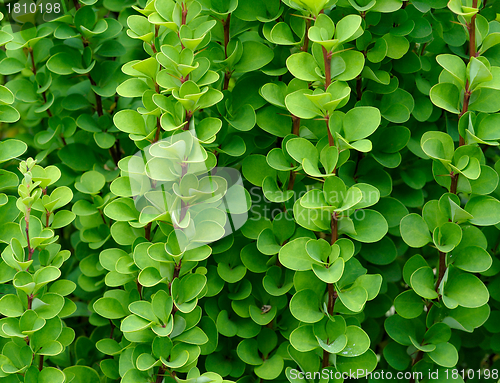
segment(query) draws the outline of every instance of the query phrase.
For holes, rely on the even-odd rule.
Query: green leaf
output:
[[[366,274],[358,277],[354,282],[353,286],[360,286],[364,288],[368,293],[367,300],[371,300],[375,299],[379,292],[381,287],[383,278],[380,274]]]
[[[275,170],[269,166],[266,160],[266,157],[262,155],[251,155],[246,157],[242,165],[242,171],[245,178],[253,184],[257,186],[262,186],[263,182],[266,177],[276,177],[276,170]]]
[[[347,344],[343,350],[338,354],[344,357],[356,357],[361,355],[365,353],[369,349],[370,343],[370,339],[366,333],[360,327],[356,326],[347,326],[346,328]]]
[[[400,316],[404,318],[409,319],[417,318],[423,311],[423,302],[421,298],[412,290],[407,290],[397,296],[394,301],[394,306],[396,311]]]
[[[255,374],[260,378],[267,380],[273,380],[277,378],[282,372],[284,365],[284,360],[280,355],[276,354],[265,360],[263,364],[259,366],[254,369]]]
[[[495,225],[500,222],[500,202],[494,198],[489,196],[475,196],[470,199],[465,206],[465,210],[471,214],[474,218],[469,220],[469,222],[475,225],[482,226],[486,226]]]
[[[139,331],[143,329],[147,328],[151,325],[151,321],[146,320],[139,317],[135,315],[128,315],[121,323],[120,330],[123,332],[132,332]]]
[[[75,188],[81,192],[85,194],[97,194],[104,186],[106,181],[104,176],[100,172],[94,171],[90,171],[85,173],[81,176],[80,181],[75,183]]]
[[[312,264],[312,269],[313,271],[319,279],[326,283],[335,283],[341,278],[344,268],[344,258],[338,258],[337,260],[327,267],[322,265]]]
[[[438,297],[438,293],[434,290],[434,275],[431,268],[427,266],[425,266],[416,270],[411,276],[410,282],[412,287],[417,294],[426,299],[434,299]]]
[[[291,113],[297,117],[305,119],[311,119],[316,117],[322,115],[321,109],[306,96],[312,95],[312,91],[308,90],[300,89],[296,91],[287,95],[285,99],[285,103],[287,108]]]
[[[428,227],[426,223],[422,217],[417,214],[413,213],[406,216],[401,220],[400,227],[402,237],[406,244],[412,247],[418,248],[424,246],[432,240],[429,231]]]
[[[3,296],[0,300],[0,313],[5,316],[10,317],[19,317],[24,313],[24,309],[20,299],[16,295],[8,294]]]
[[[63,383],[65,380],[65,374],[60,370],[56,368],[52,367],[44,367],[43,369],[38,376],[38,383]]]
[[[432,343],[436,344],[446,342],[451,338],[452,332],[450,328],[447,324],[443,323],[435,323],[427,330],[424,336],[424,342],[428,343]]]
[[[14,158],[18,157],[24,153],[28,147],[23,141],[13,139],[5,140],[0,143],[0,163],[5,162]]]
[[[144,119],[138,112],[131,110],[122,110],[114,115],[113,120],[117,128],[124,132],[137,135],[147,135],[145,123]]]
[[[487,271],[491,267],[492,263],[491,257],[487,251],[482,248],[478,246],[470,246],[454,250],[452,256],[452,261],[454,266],[462,270],[474,273],[479,273]]]
[[[425,330],[425,326],[420,320],[416,319],[405,319],[396,314],[387,318],[384,323],[384,326],[387,333],[391,338],[400,344],[406,346],[410,346],[414,344],[410,341],[410,337],[417,339],[422,339],[424,335]]]
[[[307,323],[315,323],[323,319],[324,315],[320,308],[320,300],[316,293],[312,290],[308,289],[304,289],[294,294],[290,302],[290,310],[293,316],[300,321]]]
[[[245,339],[239,343],[236,350],[239,357],[244,363],[257,366],[262,364],[263,362],[262,358],[259,355],[258,346],[258,342],[254,339]]]
[[[314,325],[302,325],[293,330],[290,336],[290,342],[295,349],[301,352],[306,352],[311,351],[318,347],[318,341],[315,336],[313,329],[314,329]]]
[[[72,382],[77,383],[99,383],[99,376],[95,370],[89,367],[85,366],[71,366],[63,370],[64,374],[69,381],[70,378]]]
[[[454,84],[450,83],[439,83],[432,87],[430,91],[430,98],[433,103],[437,106],[450,112],[456,114],[460,113],[459,105],[460,95],[458,88]]]
[[[79,66],[77,61],[77,57],[76,57],[68,52],[59,52],[49,58],[47,62],[47,68],[52,72],[59,75],[69,75],[75,72],[74,68]]]
[[[443,300],[446,306],[450,308],[455,308],[457,303],[460,306],[468,308],[477,308],[482,306],[488,302],[489,298],[488,290],[480,279],[474,275],[467,273],[454,274],[448,277],[448,281],[445,283]]]
[[[65,146],[59,150],[58,155],[65,165],[76,171],[83,171],[90,170],[94,164],[97,160],[95,155],[93,151],[87,146],[83,144],[77,143],[73,143]]]
[[[466,77],[466,66],[462,59],[455,55],[447,54],[441,54],[436,57],[437,62],[448,72],[459,81],[463,88],[465,87]]]
[[[118,354],[122,351],[122,347],[113,339],[100,339],[96,344],[96,348],[101,352],[107,355],[114,355]]]
[[[493,79],[493,77],[490,71],[483,62],[479,60],[475,57],[472,57],[468,65],[468,71],[469,83],[470,89],[474,89],[480,83],[489,81]]]
[[[144,286],[149,287],[155,286],[156,285],[162,281],[163,279],[160,273],[155,267],[151,266],[152,267],[147,267],[140,272],[138,277],[139,283]]]
[[[343,373],[347,373],[347,375],[349,371],[359,371],[360,373],[356,375],[357,378],[361,378],[366,375],[366,374],[375,370],[377,363],[377,357],[375,353],[369,348],[365,353],[359,356],[351,358],[347,358],[340,356],[337,358],[337,362],[338,370]]]
[[[350,41],[355,34],[361,26],[362,20],[360,16],[356,15],[349,15],[344,17],[337,23],[335,36],[341,43],[344,42]]]
[[[376,108],[372,107],[357,107],[349,110],[345,115],[343,119],[343,128],[345,133],[345,137],[349,142],[359,140],[367,137],[373,133],[377,128],[380,125],[381,119],[380,111]]]
[[[281,264],[286,267],[292,270],[299,271],[304,271],[311,270],[312,266],[314,262],[306,250],[306,244],[309,240],[309,238],[298,238],[294,240],[289,242],[282,247],[279,252],[279,259]]]
[[[358,312],[362,311],[366,302],[368,298],[368,292],[363,287],[359,286],[354,286],[338,293],[338,296],[345,307],[354,312]]]
[[[123,97],[142,97],[145,91],[150,89],[149,85],[143,80],[138,78],[133,78],[125,81],[116,88],[118,94]]]
[[[274,56],[273,52],[270,48],[265,45],[255,41],[249,41],[243,42],[243,53],[241,57],[234,67],[234,70],[240,72],[251,72],[259,69],[271,62]]]
[[[439,160],[447,162],[451,161],[453,157],[454,151],[454,146],[453,139],[447,134],[443,132],[433,131],[429,131],[424,134],[421,139],[421,143],[422,149],[429,157]]]
[[[393,34],[387,34],[382,37],[387,43],[387,56],[394,59],[400,59],[405,55],[409,48],[409,42],[405,37],[401,36],[397,36]]]
[[[438,249],[442,252],[447,253],[453,250],[460,242],[462,238],[462,230],[458,224],[451,222],[445,222],[441,227],[436,227],[434,231],[433,236],[434,243]]]
[[[256,122],[259,127],[265,131],[273,135],[280,137],[284,137],[290,133],[291,129],[292,121],[290,117],[283,114],[283,110],[271,105],[265,107],[258,110],[256,114]]]
[[[293,76],[301,80],[306,81],[317,81],[321,79],[316,70],[318,66],[312,55],[306,52],[302,52],[291,55],[287,58],[286,63],[288,69]]]
[[[125,317],[129,312],[125,311],[121,303],[116,299],[109,297],[101,298],[96,301],[93,306],[94,310],[100,315],[106,318],[111,319],[119,319]]]
[[[452,368],[457,364],[458,360],[458,353],[455,347],[450,343],[440,343],[436,345],[436,349],[428,354],[431,360],[437,364],[444,367]]]
[[[353,216],[353,220],[355,231],[356,233],[345,232],[347,235],[356,240],[365,243],[370,243],[377,242],[384,237],[388,230],[387,222],[382,214],[374,210],[366,209],[360,211],[363,213],[355,214]]]
[[[1,67],[0,74],[5,75],[11,75],[19,72],[25,68],[25,64],[15,58],[11,57],[7,58],[2,59],[0,62]]]

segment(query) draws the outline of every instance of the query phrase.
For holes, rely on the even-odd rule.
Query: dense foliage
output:
[[[0,39],[0,254],[0,380],[5,383],[192,382],[295,382],[390,381],[382,372],[406,382],[464,382],[498,382],[500,342],[500,261],[500,188],[500,22],[496,20],[500,5],[496,0],[245,0],[76,0],[64,4],[65,13],[17,19],[12,13],[16,2],[2,4]]]

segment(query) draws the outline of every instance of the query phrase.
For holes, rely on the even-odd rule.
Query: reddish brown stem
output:
[[[114,331],[115,327],[111,319],[109,319],[109,321],[111,328],[109,338],[112,339],[113,339]]]
[[[323,350],[322,367],[323,368],[324,368],[328,367],[329,363],[329,352],[325,350]]]
[[[104,215],[101,209],[98,209],[102,220],[105,225],[107,225],[107,223],[105,219]]]
[[[325,91],[330,86],[331,82],[331,53],[327,52],[327,51],[323,46],[322,48],[324,61],[325,71]],[[335,146],[335,144],[333,136],[330,131],[329,126],[329,117],[327,114],[326,119],[327,130],[329,145],[331,146]]]
[[[184,3],[182,3],[181,6],[182,10],[182,14],[181,25],[185,25],[186,23],[187,16],[188,10]]]
[[[172,279],[168,286],[169,286],[169,291],[171,295],[171,286],[174,280],[179,277],[181,268],[182,266],[182,261],[181,259],[177,265],[176,263],[173,274]],[[174,303],[171,314],[174,315],[177,311],[178,310]]]
[[[37,72],[36,66],[34,58],[33,49],[30,47],[28,50],[30,54],[32,65],[32,70],[35,76],[36,76]]]
[[[293,120],[292,127],[292,134],[299,136],[300,130],[300,126],[301,120],[299,117],[293,116],[292,117],[292,122]]]
[[[328,309],[328,313],[329,315],[333,315],[334,310],[335,302],[337,298],[337,293],[334,288],[334,285],[330,283],[328,285],[328,289],[329,297],[327,309]]]
[[[157,117],[157,126],[155,135],[153,143],[154,143],[158,142],[160,134],[161,128],[161,126],[160,117]]]
[[[477,57],[476,44],[476,14],[472,16],[470,23],[465,24],[469,33],[469,62],[473,57]],[[465,87],[463,105],[461,113],[459,114],[459,118],[467,112],[469,104],[470,98],[471,93],[469,87],[469,81],[467,80]],[[460,136],[459,139],[459,146],[465,145],[465,141],[464,137]],[[472,5],[473,8],[477,8],[478,4],[478,0],[473,0]]]
[[[187,211],[187,207],[184,201],[181,201],[181,211],[180,215],[179,222],[182,222],[184,219],[186,215]]]
[[[466,83],[464,93],[463,107],[459,115],[459,120],[468,110],[468,109],[470,98],[471,93],[469,87],[469,82],[467,79]],[[459,139],[459,146],[461,146],[465,145],[465,139],[460,134]]]
[[[330,240],[331,245],[335,244],[338,238],[338,226],[337,213],[333,213],[331,219],[331,226],[330,224],[331,230],[331,242]]]
[[[32,68],[33,73],[35,76],[35,78],[37,74],[36,63],[35,65],[34,55],[32,47],[31,48],[30,46],[28,50],[31,58]],[[47,102],[47,98],[45,90],[43,93],[42,91],[42,95],[45,105]],[[52,112],[51,114],[50,108],[47,108],[47,114],[50,116],[48,117],[52,117]]]
[[[232,75],[232,72],[227,71],[224,75],[223,90],[227,90],[229,87],[229,82]]]
[[[362,79],[361,75],[358,75],[356,78],[356,92],[358,102],[362,97]]]
[[[156,39],[157,39],[159,34],[159,30],[160,26],[159,25],[155,25],[155,38],[151,44],[151,47],[154,54],[158,53],[156,47]]]
[[[417,363],[422,359],[424,354],[423,351],[419,350],[415,359],[413,360],[412,365],[413,366]],[[415,383],[415,378],[412,374],[409,380],[409,383]]]
[[[165,372],[164,366],[160,366],[158,370],[158,371],[155,383],[161,383],[163,380]]]
[[[38,366],[39,371],[42,371],[43,369],[44,361],[44,357],[45,356],[41,355],[39,357],[39,368]]]
[[[451,176],[451,180],[450,193],[455,194],[457,194],[457,189],[459,173],[456,174],[452,173]]]
[[[136,280],[136,284],[138,291],[140,299],[141,301],[142,299],[142,290],[143,286],[141,284],[138,280]]]
[[[471,22],[467,24],[467,28],[469,32],[469,56],[472,57],[476,57],[477,54],[476,49],[476,34],[475,27],[476,15],[472,15]],[[477,4],[478,2],[477,0],[473,0],[472,8],[477,8]]]
[[[333,316],[335,303],[338,296],[333,284],[328,284],[328,304],[327,306],[328,314]],[[329,352],[325,350],[323,350],[322,367],[324,368],[328,367],[329,363]],[[327,339],[328,343],[329,339]]]
[[[293,120],[292,127],[292,134],[299,136],[301,119],[299,117],[293,116],[292,117],[292,122]],[[296,177],[296,172],[293,170],[290,171],[290,176],[287,190],[292,190],[294,186],[294,184]]]
[[[186,124],[183,126],[183,130],[189,130],[189,127],[191,119],[193,115],[193,113],[189,111],[186,111]]]
[[[227,58],[228,54],[227,50],[230,39],[230,26],[231,14],[229,13],[226,19],[221,21],[223,25],[224,31],[224,48],[225,58]],[[224,75],[223,88],[223,90],[227,90],[229,86],[229,81],[231,77],[232,73],[230,71],[226,71]]]
[[[322,46],[325,70],[325,90],[330,86],[331,82],[331,53],[327,52],[326,48]]]
[[[306,52],[308,51],[309,43],[308,31],[310,27],[311,22],[310,18],[306,19],[306,26],[305,31],[304,40],[303,44],[301,48],[301,51]]]
[[[461,111],[459,115],[459,118],[463,116],[468,110],[468,109],[470,98],[471,93],[469,87],[469,82],[467,79],[464,92],[464,97],[463,106]]]
[[[152,241],[151,240],[151,228],[152,224],[150,221],[145,227],[145,237],[148,242]]]
[[[102,100],[101,96],[94,91],[96,99],[96,109],[99,117],[101,117],[103,114]],[[88,77],[90,81],[93,86],[97,86],[95,82],[90,75],[89,73],[88,76]]]
[[[439,286],[441,283],[447,268],[446,265],[446,253],[440,251],[439,254],[439,264],[438,269],[439,267],[438,273],[438,277],[436,285],[436,291],[438,291],[439,287]]]
[[[227,50],[228,45],[230,40],[230,27],[231,13],[229,13],[226,19],[222,21],[224,29],[224,49],[226,59],[228,57]]]
[[[328,114],[325,118],[327,130],[329,146],[335,146],[335,143],[334,138],[329,128],[329,117]]]
[[[78,0],[73,0],[74,5],[76,9],[77,10],[81,9],[80,8],[80,5]]]
[[[31,208],[27,208],[27,214],[25,217],[26,227],[25,231],[27,239],[28,249],[28,260],[29,262],[32,258],[34,252],[34,248],[31,247],[29,232],[29,224]]]
[[[174,279],[179,277],[180,272],[182,265],[182,261],[179,261],[178,265],[177,263],[174,269],[173,278],[172,280],[174,280]]]
[[[333,283],[328,283],[328,296],[327,311],[330,316],[333,315],[335,303],[338,296]],[[338,238],[338,225],[337,214],[333,212],[331,219],[331,231],[332,233],[330,242],[332,246],[337,240]],[[329,363],[329,352],[323,349],[322,367],[324,368],[328,367]],[[327,338],[327,343],[329,340]]]
[[[113,161],[117,167],[119,160],[119,156],[115,146],[111,146],[113,147],[109,148],[109,152]]]
[[[423,43],[421,47],[420,56],[423,56],[425,52],[426,47],[428,43],[426,42],[427,43]]]
[[[290,172],[290,176],[288,185],[287,190],[291,190],[293,189],[296,177],[296,172],[292,170]]]

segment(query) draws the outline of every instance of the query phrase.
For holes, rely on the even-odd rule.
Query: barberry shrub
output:
[[[317,383],[350,381],[457,382],[495,382],[499,381],[500,321],[500,188],[500,19],[496,0],[119,0],[27,1],[3,1],[0,16],[0,381],[7,383],[86,383],[265,382]],[[23,7],[37,11],[18,16]]]

